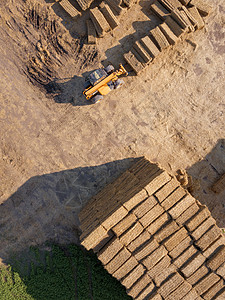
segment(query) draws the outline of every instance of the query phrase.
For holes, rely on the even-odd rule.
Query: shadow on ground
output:
[[[200,189],[193,193],[196,198],[203,204],[207,205],[213,216],[217,221],[218,227],[225,227],[225,221],[224,217],[225,213],[225,189],[219,194],[214,193],[211,189],[211,187],[225,172],[225,139],[219,139],[215,147],[208,153],[204,159],[191,166],[187,171],[190,175],[199,180],[200,184]],[[218,215],[220,216],[218,219]]]
[[[72,243],[78,243],[78,225],[79,227],[78,213],[88,200],[110,182],[115,179],[131,165],[137,159],[133,158],[127,158],[96,166],[82,167],[44,175],[32,177],[26,182],[7,200],[0,206],[0,258],[7,263],[7,259],[14,251],[22,251],[29,246],[41,244],[48,240],[57,243],[67,244]]]

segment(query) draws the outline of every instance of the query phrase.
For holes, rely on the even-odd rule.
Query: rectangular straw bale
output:
[[[98,253],[104,246],[114,238],[114,235],[112,231],[108,231],[108,237],[104,238],[106,239],[101,240],[99,244],[98,244],[94,247],[92,248],[94,252],[94,253]]]
[[[202,16],[207,16],[210,12],[212,9],[212,7],[203,0],[191,0],[190,4],[191,2],[191,6],[192,5],[196,6],[198,10]]]
[[[161,286],[159,285],[170,275],[176,271],[176,270],[175,266],[171,264],[171,260],[169,256],[167,255],[166,255],[153,267],[148,271],[149,276],[154,279],[157,286]]]
[[[145,67],[145,65],[144,65],[136,58],[134,54],[130,51],[130,52],[124,54],[124,58],[125,60],[131,67],[135,72],[138,75]]]
[[[100,11],[97,7],[93,9],[90,9],[90,17],[95,27],[97,33],[99,37],[103,37],[103,36],[107,30],[108,32],[110,28],[109,25]]]
[[[105,0],[108,4],[110,7],[111,8],[112,8],[115,13],[115,14],[119,16],[124,14],[126,12],[126,8],[122,7],[120,7],[122,6],[118,4],[120,3],[116,3],[115,0]]]
[[[172,18],[170,17],[172,16],[168,16],[165,20],[165,22],[170,28],[177,37],[179,37],[184,33],[184,29]]]
[[[148,196],[147,192],[143,189],[142,190],[130,199],[124,203],[123,204],[123,205],[129,212],[132,209],[137,205],[146,199]]]
[[[167,296],[167,300],[174,300],[174,299],[178,300],[183,299],[184,296],[189,293],[189,292],[192,288],[192,287],[189,283],[185,281],[186,282],[184,282],[173,292],[169,295]]]
[[[211,217],[210,217],[207,219],[192,232],[191,235],[195,240],[197,240],[211,227],[216,223],[215,219]]]
[[[88,39],[88,44],[96,44],[96,32],[93,22],[90,20],[86,20],[87,31]]]
[[[144,175],[148,174],[148,176],[150,176],[148,179],[150,178],[151,181],[151,176],[155,176],[153,175],[159,171],[163,172],[162,171],[157,164],[152,163],[148,160],[144,158],[137,163],[137,164],[133,166],[129,169],[131,173],[138,177],[141,176],[143,178]]]
[[[151,196],[148,198],[134,209],[133,211],[134,215],[135,215],[139,218],[141,218],[143,216],[149,211],[158,203],[155,197],[153,196]]]
[[[131,255],[129,251],[125,248],[123,248],[109,263],[104,266],[107,271],[111,274],[112,274],[117,270],[129,259]]]
[[[197,227],[207,219],[211,214],[207,207],[203,207],[205,208],[200,209],[192,218],[185,223],[185,225],[190,232],[194,231]]]
[[[119,280],[126,276],[129,272],[135,268],[138,264],[137,260],[132,256],[117,270],[117,271],[112,274],[114,278],[115,277],[118,281]]]
[[[135,251],[144,244],[148,241],[150,240],[150,235],[147,231],[143,231],[141,234],[128,245],[127,248],[130,252],[134,252]]]
[[[121,284],[122,284],[128,289],[144,274],[146,269],[143,267],[144,266],[140,264],[136,266],[134,270],[131,271],[126,277],[121,280]]]
[[[157,1],[156,1],[151,5],[151,9],[161,20],[165,20],[165,18],[169,15],[169,11]]]
[[[151,195],[161,188],[164,185],[171,180],[171,178],[169,174],[165,171],[162,172],[153,178],[149,184],[145,186],[145,188],[147,191],[149,195]]]
[[[215,252],[219,246],[224,245],[225,245],[225,238],[222,234],[213,244],[204,251],[203,250],[203,255],[208,258],[212,253],[213,255],[213,252]]]
[[[178,38],[173,32],[168,25],[165,22],[159,25],[160,29],[166,37],[170,44],[173,45],[177,42]]]
[[[207,266],[214,271],[216,271],[225,261],[225,245],[221,245],[223,246],[220,246],[218,250],[211,256],[207,262]]]
[[[99,260],[101,261],[103,265],[106,265],[123,247],[123,246],[117,238],[118,237],[114,237],[111,241],[104,246],[105,247],[101,249],[97,255]]]
[[[187,230],[183,227],[182,228],[172,235],[169,239],[164,242],[164,245],[168,251],[172,251],[176,246],[188,236],[188,234]]]
[[[177,266],[179,268],[183,265],[189,260],[196,254],[197,254],[198,250],[193,246],[191,246],[187,249],[179,256],[173,261],[173,264]]]
[[[187,278],[187,282],[191,284],[192,285],[194,285],[201,279],[209,273],[209,269],[204,265],[203,264],[200,268],[189,277]]]
[[[153,238],[151,239],[145,243],[140,247],[133,253],[135,257],[138,261],[140,261],[144,258],[150,254],[156,249],[160,246],[159,245],[155,239]]]
[[[181,271],[184,275],[185,277],[189,277],[205,262],[205,258],[202,254],[198,252],[192,259],[193,260],[188,261],[181,269]]]
[[[102,226],[108,230],[109,230],[123,219],[128,213],[127,209],[126,209],[122,206],[121,206],[114,212],[104,221],[102,222]]]
[[[128,214],[128,215],[112,228],[112,231],[118,236],[119,236],[126,231],[129,227],[135,223],[137,219],[135,215],[131,213]]]
[[[144,228],[142,226],[139,222],[136,222],[130,229],[120,236],[120,238],[119,238],[121,243],[126,246],[130,243],[143,232]]]
[[[224,263],[217,269],[216,273],[225,279],[225,263]]]
[[[162,299],[161,295],[156,292],[154,292],[154,293],[150,295],[147,299],[148,300],[162,300]]]
[[[109,24],[111,28],[112,29],[116,28],[119,24],[117,17],[115,16],[108,4],[107,4],[103,2],[100,4],[100,8],[102,13]]]
[[[163,226],[170,220],[171,220],[171,218],[167,212],[164,213],[160,216],[145,229],[152,235],[154,234]]]
[[[144,274],[131,288],[128,292],[127,290],[128,295],[129,295],[134,298],[137,297],[138,294],[147,286],[151,283],[153,284],[151,278],[147,275],[149,274]]]
[[[224,300],[225,298],[225,288],[224,288],[217,294],[216,299],[217,300]]]
[[[195,289],[192,289],[189,293],[182,298],[182,300],[197,300],[204,299],[200,297],[197,293]]]
[[[145,267],[149,270],[153,267],[166,255],[167,255],[167,252],[164,246],[162,245],[154,251],[146,258],[142,262]]]
[[[203,251],[209,247],[221,234],[221,230],[215,225],[216,226],[211,227],[200,239],[195,242],[196,245]]]
[[[140,222],[143,226],[145,229],[148,226],[161,215],[164,213],[164,209],[158,204],[155,206],[148,212],[139,220]]]
[[[204,22],[200,14],[199,13],[198,9],[194,6],[191,6],[193,7],[188,8],[189,13],[193,16],[197,23],[197,25],[196,23],[197,29],[202,29],[204,26]]]
[[[171,179],[171,180],[162,187],[154,194],[159,201],[160,203],[173,192],[174,192],[175,189],[179,186],[180,186],[180,183],[174,178]]]
[[[153,282],[152,282],[145,288],[144,289],[135,299],[136,300],[144,300],[148,299],[148,298],[154,291],[155,286]]]
[[[173,217],[172,218],[176,219],[188,208],[197,201],[189,194],[187,195],[177,203],[176,203],[174,207],[173,207],[169,210],[169,214]]]
[[[178,187],[175,191],[166,198],[161,204],[164,208],[166,210],[170,209],[173,205],[174,205],[187,194],[185,190],[182,187]]]
[[[218,193],[222,192],[225,188],[225,173],[218,179],[220,180],[218,180],[213,184],[211,188],[213,192]]]
[[[164,283],[159,287],[158,291],[162,296],[163,297],[167,299],[168,295],[170,294],[181,285],[184,281],[183,277],[180,274],[176,273],[175,273]]]
[[[140,42],[152,58],[155,58],[160,52],[156,45],[153,42],[150,38],[149,36],[147,36],[143,37],[140,41]]]
[[[224,286],[224,282],[222,279],[220,280],[210,288],[207,292],[203,294],[203,298],[206,300],[210,300],[215,298],[212,298],[220,291],[221,291]]]
[[[188,32],[192,32],[190,31],[194,32],[195,30],[195,26],[193,24],[194,19],[189,13],[185,7],[184,9],[183,5],[181,11],[180,9],[180,14],[185,23],[187,24]],[[187,16],[190,15],[190,18]],[[195,22],[196,24],[196,21]]]
[[[195,285],[195,288],[199,295],[201,295],[207,291],[217,282],[220,280],[220,277],[218,276],[214,273],[211,273],[207,275],[202,279]]]
[[[140,43],[141,42],[137,41],[133,44],[133,47],[136,51],[141,57],[144,61],[146,63],[150,62],[152,59],[152,58],[148,53],[143,47]]]
[[[194,27],[196,30],[197,28],[197,22],[193,15],[192,15],[188,9],[184,6],[182,6],[182,8],[183,12],[184,12],[191,23]]]
[[[150,31],[150,34],[153,39],[153,41],[158,47],[160,51],[161,51],[166,48],[170,46],[169,42],[168,41],[158,26],[156,27]]]
[[[100,225],[85,238],[85,239],[81,241],[81,245],[82,245],[88,250],[95,247],[96,246],[104,239],[108,237],[109,237],[109,235],[107,231]]]
[[[171,12],[174,9],[178,7],[181,7],[182,4],[178,1],[180,0],[159,0],[162,5],[169,11]]]
[[[193,204],[184,211],[176,220],[176,221],[179,225],[183,225],[186,222],[192,217],[196,214],[199,209],[199,205],[198,207],[197,203],[195,203]]]
[[[172,221],[167,224],[158,231],[155,235],[155,239],[160,243],[174,233],[180,228],[177,224],[177,223],[172,220]]]
[[[171,17],[185,30],[183,31],[187,31],[188,29],[188,24],[186,22],[183,18],[182,13],[180,10],[176,9],[171,12]]]
[[[169,252],[169,255],[174,259],[176,258],[190,246],[191,246],[193,242],[192,241],[192,240],[190,236],[187,236],[184,240],[179,243],[173,250]]]
[[[73,18],[80,16],[81,16],[81,13],[67,0],[61,0],[63,1],[59,2],[60,6]]]

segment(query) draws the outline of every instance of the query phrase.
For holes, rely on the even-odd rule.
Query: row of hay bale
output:
[[[181,187],[178,181],[157,165],[149,162],[146,158],[142,158],[112,183],[107,186],[88,203],[80,213],[81,243],[87,250],[93,249],[106,270],[126,287],[127,293],[135,299],[152,299],[156,300],[163,299],[177,300],[182,299],[225,299],[225,239],[208,209],[202,205],[185,190]]]
[[[160,52],[172,45],[173,46],[180,38],[185,33],[204,28],[204,21],[201,14],[205,16],[209,11],[209,6],[204,7],[198,4],[203,2],[196,0],[189,1],[181,0],[183,1],[173,0],[156,0],[151,6],[152,11],[164,22],[150,31],[149,34],[140,40],[135,42],[133,46],[129,52],[124,54],[125,61],[129,64],[136,74],[138,74],[149,65]],[[187,6],[181,5],[185,3]]]

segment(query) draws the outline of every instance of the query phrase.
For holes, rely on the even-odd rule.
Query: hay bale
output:
[[[159,230],[155,235],[156,236],[154,236],[156,240],[160,243],[167,238],[180,229],[180,228],[177,224],[177,223],[172,220],[171,222],[170,222]]]
[[[105,18],[109,24],[111,28],[111,29],[115,29],[119,24],[119,22],[117,18],[112,11],[108,4],[107,4],[103,2],[100,5],[100,9]]]
[[[143,266],[144,265],[139,264],[139,266],[138,264],[136,268],[135,266],[135,269],[130,272],[126,277],[121,280],[121,284],[122,284],[128,289],[144,274],[146,270]]]
[[[195,242],[196,246],[201,247],[199,248],[203,251],[206,249],[221,235],[221,230],[216,226],[214,226],[210,228],[200,239]]]
[[[87,30],[88,40],[88,44],[96,44],[96,32],[93,22],[91,20],[87,20],[86,22]]]
[[[99,244],[100,242],[106,238],[110,237],[108,233],[101,225],[96,228],[87,236],[83,239],[81,241],[81,245],[82,245],[88,250],[92,249],[93,248]]]
[[[139,220],[143,227],[145,228],[147,227],[161,215],[164,213],[164,210],[159,204],[155,206]]]
[[[119,237],[121,243],[126,246],[129,244],[137,237],[142,233],[144,229],[140,223],[138,222],[136,222],[131,228],[122,235],[120,237],[120,239]]]
[[[215,252],[219,246],[224,245],[225,245],[225,238],[222,234],[213,244],[204,251],[203,250],[203,255],[208,258],[212,253],[213,255],[213,252]]]
[[[155,287],[154,283],[150,283],[136,298],[135,296],[135,300],[146,300],[146,297],[148,300],[148,298],[153,292]]]
[[[115,237],[112,231],[108,231],[108,237],[104,238],[106,239],[101,240],[99,244],[98,244],[94,247],[92,248],[94,252],[94,253],[98,253],[101,249]]]
[[[197,240],[210,228],[216,223],[215,219],[214,219],[211,217],[210,217],[207,219],[191,233],[191,236],[196,240]]]
[[[176,246],[188,236],[188,234],[187,230],[183,227],[182,228],[172,235],[169,239],[164,242],[164,245],[168,251],[172,251]]]
[[[185,196],[187,195],[186,191],[181,187],[178,187],[175,191],[166,198],[161,204],[164,208],[166,210],[168,210],[180,200]]]
[[[178,300],[183,299],[183,297],[189,293],[192,288],[192,286],[188,283],[186,281],[184,282],[173,292],[169,295],[167,296],[167,300],[174,300],[174,299]]]
[[[149,255],[155,250],[159,247],[159,245],[155,239],[153,238],[149,240],[136,250],[133,254],[138,261],[140,261],[144,258]]]
[[[176,258],[183,252],[192,245],[193,242],[190,236],[187,236],[184,240],[179,243],[173,250],[169,252],[169,255],[174,259]]]
[[[112,228],[112,231],[118,236],[119,236],[123,233],[135,223],[137,219],[135,215],[131,213],[129,214],[117,224]]]
[[[129,251],[125,248],[123,248],[109,263],[104,266],[105,269],[111,274],[115,273],[115,271],[116,271],[129,259],[131,255]]]
[[[196,214],[199,209],[199,205],[198,207],[197,203],[195,203],[193,204],[182,213],[176,220],[176,221],[179,225],[183,225],[186,222],[192,217]]]
[[[193,204],[197,202],[196,201],[192,196],[188,194],[177,203],[176,203],[174,207],[173,207],[169,210],[169,214],[173,217],[172,218],[176,219],[188,208]]]
[[[189,293],[182,298],[182,300],[191,300],[195,299],[193,300],[198,300],[202,299],[197,293],[195,289],[192,289]]]
[[[123,203],[123,206],[129,211],[131,210],[140,203],[145,200],[148,196],[147,192],[143,189],[142,190],[130,199],[127,201]]]
[[[188,8],[189,13],[193,16],[196,21],[196,25],[197,29],[202,29],[204,26],[204,22],[200,14],[199,13],[198,9],[194,6]]]
[[[206,300],[210,300],[215,298],[212,297],[216,296],[216,294],[220,292],[224,287],[224,282],[222,279],[220,280],[210,288],[207,292],[203,294],[203,298]]]
[[[156,292],[155,292],[146,299],[151,300],[162,300],[162,299],[161,295]]]
[[[216,273],[225,279],[225,263],[224,263],[217,269]]]
[[[214,273],[211,273],[207,275],[202,279],[195,285],[195,288],[198,294],[201,295],[210,289],[214,284],[220,280],[220,277],[218,276]]]
[[[163,259],[158,262],[152,269],[148,271],[149,276],[154,279],[155,282],[158,287],[169,277],[174,273],[176,272],[176,268],[172,263],[171,265],[171,260],[169,256],[167,254]]]
[[[107,219],[102,222],[102,226],[108,230],[109,230],[114,226],[120,222],[128,213],[127,209],[126,209],[122,206],[120,206],[117,210],[112,213],[111,214]]]
[[[141,218],[143,216],[149,211],[158,203],[154,196],[151,196],[148,198],[139,205],[133,210],[134,215],[135,215],[139,218]]]
[[[115,236],[114,238],[101,249],[97,255],[99,260],[101,261],[103,265],[105,265],[110,261],[111,261],[116,254],[123,248],[123,246],[120,242]]]
[[[137,41],[133,44],[133,47],[135,50],[141,57],[144,61],[146,63],[150,62],[151,60],[152,62],[152,58],[148,53],[143,47],[140,43],[141,42]]]
[[[146,241],[150,240],[150,234],[146,231],[143,232],[127,246],[127,248],[130,252],[134,252],[135,251],[144,244],[145,244]]]
[[[152,177],[151,180],[145,187],[145,188],[150,196],[151,195],[161,188],[163,186],[172,179],[171,178],[171,177],[166,171],[160,170],[153,179]]]
[[[68,0],[61,0],[59,3],[62,8],[73,18],[75,18],[82,15],[81,14]]]
[[[152,39],[155,44],[159,49],[161,51],[166,48],[170,46],[169,42],[168,41],[162,32],[159,27],[156,27],[150,31],[150,35]]]
[[[147,36],[143,37],[140,41],[140,42],[146,50],[148,53],[152,58],[152,59],[156,57],[160,52],[159,50],[150,38],[149,36]]]
[[[160,216],[145,229],[152,235],[154,234],[162,227],[171,220],[171,218],[167,212],[164,213]]]
[[[152,284],[153,289],[154,287],[154,285],[151,279],[148,275],[149,274],[144,274],[131,288],[127,293],[129,293],[127,294],[134,298],[137,297],[140,292],[150,284]]]
[[[207,265],[211,270],[216,271],[225,261],[225,245],[221,245],[223,246],[220,246],[218,250],[211,256],[207,262]]]
[[[209,208],[204,207],[198,211],[192,218],[185,223],[185,225],[190,232],[192,232],[203,222],[211,215],[208,209]]]
[[[191,276],[196,270],[202,266],[205,261],[205,257],[200,253],[199,252],[191,259],[193,260],[188,261],[180,270],[184,275],[187,278]]]
[[[125,60],[131,67],[135,72],[138,75],[145,67],[145,65],[140,62],[131,51],[129,52],[124,54],[124,58]]]
[[[198,250],[193,246],[191,246],[187,249],[179,256],[173,261],[173,264],[177,266],[177,268],[179,268],[183,265],[189,260],[196,254],[198,253]]]
[[[171,179],[171,180],[162,187],[154,194],[159,201],[160,203],[173,192],[174,192],[175,189],[179,186],[180,186],[179,182],[174,178]]]
[[[180,274],[176,273],[175,273],[164,283],[159,287],[158,291],[162,297],[167,299],[168,295],[170,294],[181,285],[184,281],[183,277]]]
[[[112,274],[114,278],[115,277],[118,280],[122,279],[124,277],[132,270],[138,265],[138,262],[132,255],[117,271]]]
[[[200,268],[189,277],[187,278],[187,282],[191,284],[191,285],[195,285],[198,281],[208,274],[209,272],[208,268],[204,265],[203,264]]]
[[[149,270],[153,267],[166,255],[167,255],[167,252],[164,246],[162,245],[159,247],[154,251],[146,258],[142,262],[145,267]]]
[[[196,6],[198,10],[202,16],[207,16],[210,12],[212,9],[212,7],[204,1],[202,0],[191,0],[190,3],[192,5]]]
[[[108,22],[107,22],[105,18],[99,9],[97,7],[93,9],[90,9],[90,15],[91,19],[94,24],[94,25],[99,37],[103,37],[103,36],[106,32],[110,31],[110,27]]]
[[[159,0],[162,5],[170,12],[176,8],[181,7],[181,2],[178,1],[180,0]]]
[[[170,28],[177,37],[179,37],[184,33],[184,29],[182,29],[180,25],[172,18],[170,17],[172,16],[168,16],[165,21],[165,22]]]
[[[178,38],[173,32],[168,25],[165,22],[159,25],[160,29],[166,37],[170,44],[173,45],[177,42]]]
[[[154,13],[162,20],[164,21],[165,19],[170,13],[166,8],[157,1],[156,1],[151,5],[151,9],[153,12]]]

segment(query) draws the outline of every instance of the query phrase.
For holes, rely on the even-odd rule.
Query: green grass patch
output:
[[[29,250],[25,260],[23,258],[17,259],[14,258],[12,264],[7,267],[0,267],[0,300],[27,300],[34,300],[68,300],[72,299],[79,300],[127,300],[131,299],[127,295],[124,287],[104,269],[94,253],[88,252],[84,249],[76,245],[70,245],[66,247],[62,247],[57,245],[51,245],[51,251],[46,250],[42,251],[33,247]]]

